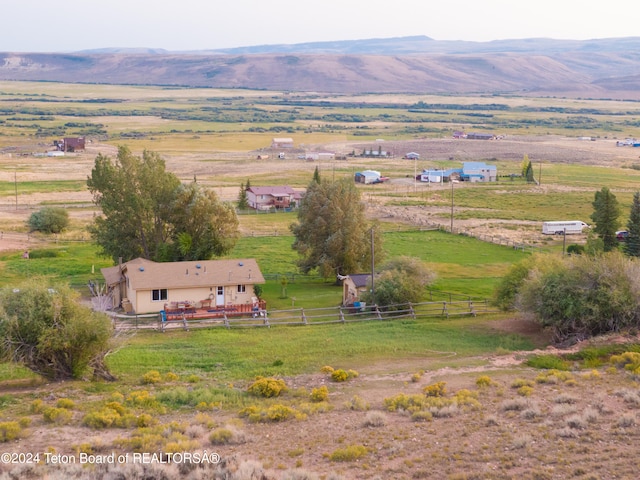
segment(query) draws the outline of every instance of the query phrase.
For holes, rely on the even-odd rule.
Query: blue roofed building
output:
[[[488,165],[483,162],[464,162],[461,175],[461,181],[478,182],[486,182],[497,181],[497,169],[495,165]]]

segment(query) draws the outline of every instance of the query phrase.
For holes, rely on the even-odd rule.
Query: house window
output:
[[[245,293],[246,291],[246,285],[238,285],[237,288],[237,293]]]
[[[166,301],[168,298],[168,290],[166,289],[155,289],[153,290],[152,291],[152,301]]]

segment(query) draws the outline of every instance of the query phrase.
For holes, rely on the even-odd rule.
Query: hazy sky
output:
[[[31,52],[59,52],[112,47],[143,47],[173,50],[194,50],[256,45],[425,35],[438,40],[485,40],[542,37],[561,39],[581,39],[640,36],[640,3],[636,0],[454,0],[323,0],[315,2],[307,0],[73,0],[0,0],[3,21],[0,32],[0,51]]]

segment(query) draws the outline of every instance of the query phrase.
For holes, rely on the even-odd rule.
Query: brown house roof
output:
[[[255,259],[212,260],[200,261],[168,262],[159,263],[139,258],[130,261],[122,266],[123,274],[128,278],[130,289],[137,290],[183,288],[248,284],[263,284],[265,280]],[[120,281],[120,266],[101,269],[108,285],[114,285]]]

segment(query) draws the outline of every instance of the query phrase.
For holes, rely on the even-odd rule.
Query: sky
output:
[[[456,40],[481,41],[528,38],[583,39],[640,36],[640,3],[636,0],[469,0],[323,0],[315,2],[299,0],[1,0],[3,22],[0,32],[0,52],[70,52],[101,48],[156,48],[174,51],[215,49],[270,44],[284,44],[424,35],[437,40]]]

